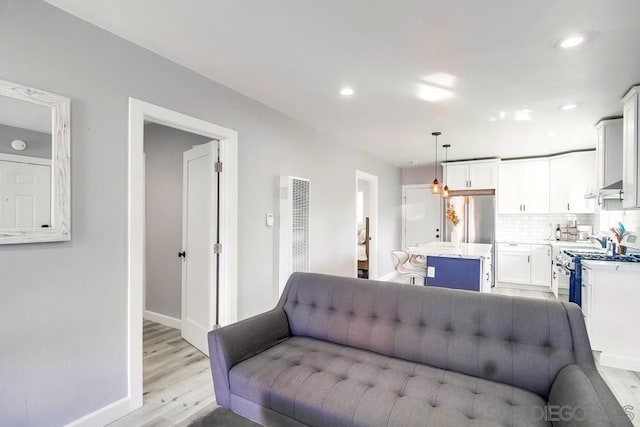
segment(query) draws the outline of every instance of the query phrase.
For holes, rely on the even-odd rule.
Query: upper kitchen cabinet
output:
[[[608,119],[599,121],[595,127],[597,136],[596,145],[596,166],[597,174],[596,189],[599,190],[622,181],[623,149],[623,118],[617,118],[615,119]]]
[[[596,151],[585,151],[577,152],[551,157],[549,161],[549,175],[550,179],[549,192],[550,203],[549,211],[553,213],[590,213],[594,211],[595,199],[585,199],[585,194],[590,194],[597,192],[595,175],[596,165]]]
[[[549,213],[549,159],[538,159],[506,161],[499,164],[498,185],[498,213],[504,214],[517,213]]]
[[[445,184],[452,190],[466,190],[489,189],[495,189],[497,185],[498,167],[498,160],[482,160],[477,161],[446,163],[444,167]]]
[[[638,126],[640,123],[639,112],[639,106],[640,86],[635,86],[623,97],[623,163],[622,167],[623,183],[623,191],[624,195],[623,204],[623,208],[633,208],[640,207],[640,198],[638,193],[640,176],[638,172],[639,137]]]

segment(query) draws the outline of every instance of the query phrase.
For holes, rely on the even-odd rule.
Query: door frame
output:
[[[369,279],[378,279],[378,218],[379,214],[378,209],[378,176],[359,170],[355,170],[355,188],[354,207],[357,206],[358,188],[358,181],[361,180],[368,182],[369,186],[369,202],[368,206],[369,218],[369,226],[371,239],[369,243]],[[354,242],[354,258],[353,263],[354,273],[354,277],[358,277],[357,258],[358,260],[358,219],[354,213],[354,230],[353,234]]]
[[[139,408],[143,405],[143,322],[144,302],[143,298],[144,238],[145,220],[144,209],[145,185],[143,149],[144,145],[144,122],[150,122],[219,140],[220,158],[224,166],[224,171],[220,176],[220,241],[223,246],[223,252],[220,257],[220,324],[226,325],[237,321],[237,258],[238,246],[237,229],[238,207],[237,195],[238,181],[238,137],[236,131],[143,101],[129,97],[128,147],[128,253],[127,257],[128,285],[128,350],[127,355],[129,412]]]

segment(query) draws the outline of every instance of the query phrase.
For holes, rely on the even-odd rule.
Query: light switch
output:
[[[435,278],[435,267],[433,266],[428,266],[427,269],[427,277],[431,278]]]
[[[266,224],[268,227],[272,227],[274,224],[274,214],[272,213],[267,213],[266,216]]]

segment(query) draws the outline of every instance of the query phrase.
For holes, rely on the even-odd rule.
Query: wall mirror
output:
[[[70,102],[68,98],[0,79],[0,244],[9,244],[60,241],[70,240]]]

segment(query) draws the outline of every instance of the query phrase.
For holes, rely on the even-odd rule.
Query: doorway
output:
[[[378,276],[377,270],[378,250],[378,177],[362,171],[356,170],[355,177],[355,204],[356,208],[354,241],[355,239],[355,249],[354,276],[367,279],[376,279]]]
[[[182,338],[207,355],[206,340],[207,326],[214,323],[216,306],[209,303],[215,300],[215,293],[208,288],[215,288],[213,273],[215,266],[215,257],[208,255],[216,240],[217,210],[217,191],[213,168],[217,151],[217,141],[210,141],[210,138],[153,123],[146,123],[144,129],[145,179],[145,223],[144,318],[181,331]]]
[[[144,124],[155,124],[206,137],[210,140],[219,140],[216,154],[222,164],[218,183],[219,187],[218,198],[221,209],[219,215],[219,240],[216,244],[217,271],[219,296],[219,325],[226,325],[237,321],[237,133],[232,130],[148,103],[129,98],[129,174],[128,251],[129,318],[128,327],[128,399],[129,412],[141,407],[143,403],[143,328],[144,294],[145,236],[146,222],[144,201],[145,193],[144,140]],[[213,329],[214,325],[213,321],[206,321],[206,329]],[[206,338],[200,345],[206,348]],[[209,248],[212,254],[215,248]],[[208,164],[213,167],[213,161]]]

